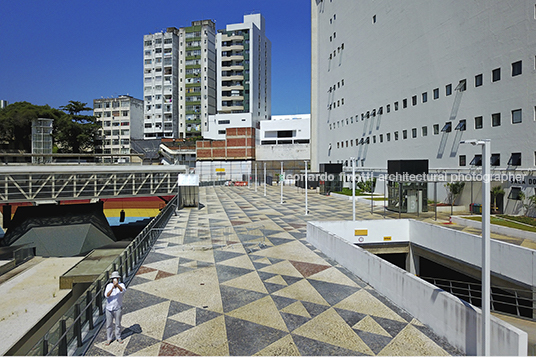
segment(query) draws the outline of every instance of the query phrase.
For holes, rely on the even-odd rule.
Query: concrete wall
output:
[[[536,233],[502,226],[492,224],[490,227],[491,232],[509,236],[518,238],[529,239],[536,241]],[[481,222],[463,218],[462,217],[452,216],[452,222],[463,225],[476,228],[481,228],[482,224]]]
[[[310,144],[288,144],[284,145],[256,145],[256,161],[270,161],[305,160],[309,160],[310,156]]]
[[[446,338],[449,343],[470,355],[481,355],[480,340],[481,310],[463,302],[459,299],[382,259],[368,252],[335,234],[328,231],[342,222],[308,222],[307,240],[339,263],[347,268],[378,291],[434,330],[437,334]],[[526,355],[528,339],[526,333],[492,316],[491,321],[491,355]],[[400,230],[408,229],[412,238],[418,233],[432,238],[431,233],[437,233],[430,227],[424,227],[424,231],[419,232],[412,230],[414,221],[406,228],[400,226]],[[503,254],[496,246],[491,248],[494,254]],[[376,224],[374,221],[360,222],[360,224]],[[477,247],[477,242],[472,242],[474,252]],[[437,243],[444,237],[439,237],[432,242]],[[377,224],[389,224],[385,221],[379,221]],[[335,230],[340,232],[345,231],[343,227]],[[508,248],[504,252],[513,253]],[[450,241],[451,246],[457,246]],[[393,223],[400,224],[400,220]]]

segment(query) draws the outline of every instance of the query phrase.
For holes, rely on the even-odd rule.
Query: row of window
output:
[[[98,118],[103,117],[127,117],[129,116],[129,112],[128,110],[126,111],[112,111],[94,112],[94,116]]]
[[[106,108],[110,108],[111,106],[114,108],[124,107],[128,108],[130,104],[130,102],[128,101],[113,101],[111,102],[107,101],[103,102],[99,101],[100,102],[94,102],[94,109]]]
[[[511,111],[511,124],[517,124],[522,123],[522,109],[516,109]],[[501,126],[501,112],[497,113],[493,113],[491,116],[491,127],[496,127]],[[484,125],[483,118],[482,116],[478,116],[474,118],[474,129],[482,129]],[[455,129],[455,130],[466,131],[467,123],[466,119],[461,119]],[[341,120],[331,124],[329,124],[329,129],[332,130],[340,127],[345,125],[345,121]],[[452,129],[452,122],[447,122],[441,131],[446,132],[450,132]],[[346,125],[353,123],[353,116],[350,121],[346,117]],[[435,135],[439,134],[439,130],[434,130]],[[439,124],[435,124],[434,128],[439,128]],[[423,137],[425,132],[426,125],[423,128]],[[535,119],[536,117],[536,106],[535,108]]]
[[[108,127],[113,126],[111,127],[124,126],[128,126],[131,124],[128,122],[116,122],[108,121],[104,121],[102,122],[97,122],[100,124],[102,123],[103,128],[104,127]]]
[[[522,74],[522,60],[511,63],[511,75],[514,77]],[[377,113],[379,115],[383,114],[383,107],[380,107],[378,110],[374,109],[365,113],[361,113],[361,121],[371,116],[375,117]],[[491,81],[496,82],[501,80],[501,69],[500,67],[493,70],[491,74]],[[466,90],[467,80],[465,79],[459,81],[458,85],[453,90],[462,92]],[[327,107],[330,110],[340,106],[342,104],[344,104],[344,98],[341,100],[333,101],[333,103],[329,103]],[[483,74],[479,74],[475,76],[474,86],[479,87],[483,85]],[[452,83],[445,86],[445,95],[448,96],[452,95],[453,91]],[[432,90],[433,95],[433,99],[436,100],[440,98],[440,91],[438,87]],[[428,100],[428,92],[421,93],[421,102],[425,104]],[[413,95],[411,99],[411,105],[415,107],[418,103],[418,95]],[[408,107],[408,99],[406,98],[402,100],[402,108],[404,109]],[[399,109],[399,102],[397,101],[393,103],[393,109],[398,112]],[[386,104],[386,113],[391,113],[391,104]],[[336,87],[335,85],[329,88],[328,92],[335,91]],[[353,124],[353,117],[350,117],[350,120]],[[356,123],[358,119],[358,115],[356,115]],[[344,78],[342,81],[342,85],[344,85]],[[339,84],[337,87],[340,88]]]
[[[439,135],[440,132],[444,132],[448,133],[452,131],[452,122],[447,122],[440,131],[440,124],[433,124],[433,135]],[[511,116],[512,124],[522,123],[522,109],[511,110]],[[337,144],[337,148],[352,147],[354,146],[354,139],[348,140],[335,143]],[[461,119],[453,130],[465,131],[467,126],[466,119]],[[501,116],[500,113],[492,114],[492,126],[500,126],[501,124],[500,120]],[[482,121],[482,117],[475,117],[475,129],[482,129],[483,125]],[[364,144],[369,144],[370,140],[369,137],[355,140],[355,145]],[[425,138],[428,134],[428,127],[424,125],[421,129],[421,136]],[[418,132],[418,128],[411,128],[411,138],[417,138]],[[408,139],[408,130],[402,130],[402,139]],[[394,140],[399,140],[399,132],[395,131],[393,134]],[[386,141],[391,141],[391,135],[389,132],[385,134]],[[384,138],[383,134],[379,134],[379,142],[382,143]],[[376,135],[372,135],[372,143],[376,143]],[[536,112],[536,106],[535,108],[535,114]],[[331,130],[331,123],[330,128]]]
[[[512,153],[509,157],[507,164],[509,166],[521,166],[521,153]],[[490,159],[490,166],[501,166],[501,157],[500,153],[492,153]],[[476,154],[468,165],[475,166],[482,166],[482,154]],[[467,159],[466,155],[459,155],[459,166],[467,166]],[[536,152],[535,155],[536,158]]]
[[[110,136],[112,135],[117,136],[122,135],[126,136],[130,135],[130,130],[128,129],[124,129],[120,130],[116,129],[117,130],[101,130],[101,136]]]

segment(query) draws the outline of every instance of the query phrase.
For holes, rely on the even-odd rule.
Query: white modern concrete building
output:
[[[170,27],[164,32],[144,35],[144,135],[145,139],[154,138],[182,138],[201,135],[203,128],[207,126],[208,115],[216,113],[216,71],[215,34],[215,23],[211,20],[193,21],[191,26],[179,28]]]
[[[447,0],[433,3],[425,0],[395,1],[312,0],[311,158],[313,171],[324,163],[342,163],[346,171],[350,171],[350,158],[355,156],[361,171],[386,172],[388,160],[428,159],[430,172],[465,173],[480,171],[481,151],[478,146],[460,145],[460,140],[477,139],[491,139],[492,173],[522,173],[533,178],[536,167],[536,147],[533,140],[536,130],[536,15],[535,2],[526,0],[512,1],[491,0],[482,1]],[[516,198],[514,187],[528,196],[534,194],[534,185],[530,186],[527,179],[526,183],[502,183],[506,191],[504,206]]]
[[[6,107],[7,107],[8,103],[9,105],[8,101],[4,100],[0,100],[0,109],[2,109]]]
[[[259,142],[256,146],[256,161],[263,161],[310,160],[310,114],[300,114],[298,115],[277,115],[272,116],[272,120],[264,120],[260,121],[260,128],[257,132]]]
[[[217,66],[217,114],[209,117],[209,121],[204,129],[204,139],[210,139],[221,140],[225,139],[225,128],[254,127],[258,129],[260,120],[269,120],[271,116],[271,43],[265,33],[265,18],[260,14],[244,15],[244,23],[226,25],[226,30],[219,30],[216,36]]]
[[[93,102],[93,115],[97,117],[97,122],[102,126],[99,130],[99,135],[102,142],[101,150],[103,154],[113,154],[113,160],[116,162],[129,162],[130,158],[128,156],[122,157],[117,154],[131,154],[131,139],[143,139],[143,101],[132,97],[128,95],[122,95],[115,98],[107,98],[95,99]],[[103,162],[111,162],[112,157],[108,158],[104,157]]]

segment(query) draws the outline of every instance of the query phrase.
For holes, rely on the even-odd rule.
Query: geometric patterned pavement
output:
[[[171,219],[129,286],[123,302],[123,344],[114,343],[105,347],[105,328],[101,330],[87,354],[92,355],[328,355],[457,355],[461,354],[429,329],[306,241],[306,220],[330,220],[351,219],[351,203],[319,195],[309,195],[309,216],[303,216],[303,194],[292,188],[285,188],[285,203],[280,205],[279,187],[268,188],[270,196],[264,198],[261,187],[257,193],[251,187],[200,187],[202,209],[185,209]],[[357,206],[359,218],[378,219],[368,213],[369,207]]]

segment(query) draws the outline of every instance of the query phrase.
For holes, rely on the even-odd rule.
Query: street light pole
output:
[[[489,138],[484,140],[466,140],[459,143],[466,144],[478,145],[482,147],[482,272],[482,332],[482,349],[480,354],[486,356],[491,355],[490,310],[491,291],[490,266],[490,217],[491,199],[490,188],[491,184],[490,169],[490,155],[491,151]]]
[[[351,157],[352,167],[352,196],[353,220],[354,222],[356,219],[355,198],[355,163],[356,165],[355,158],[353,157]]]
[[[266,197],[266,162],[264,162],[264,197]]]
[[[307,160],[304,160],[305,166],[305,215],[309,214],[308,213],[308,198],[307,193],[308,185],[308,181],[307,174],[308,176],[307,168],[308,170],[307,164]]]
[[[281,191],[280,196],[280,204],[283,204],[283,186],[284,182],[283,173],[283,161],[281,161],[281,173],[279,183],[281,187],[280,188]]]
[[[482,208],[482,291],[482,305],[483,321],[484,321],[482,334],[483,344],[483,349],[482,353],[485,357],[490,355],[490,292],[491,288],[490,273],[490,191],[490,140],[483,140],[482,149],[482,164],[483,178],[482,195],[483,199]]]

